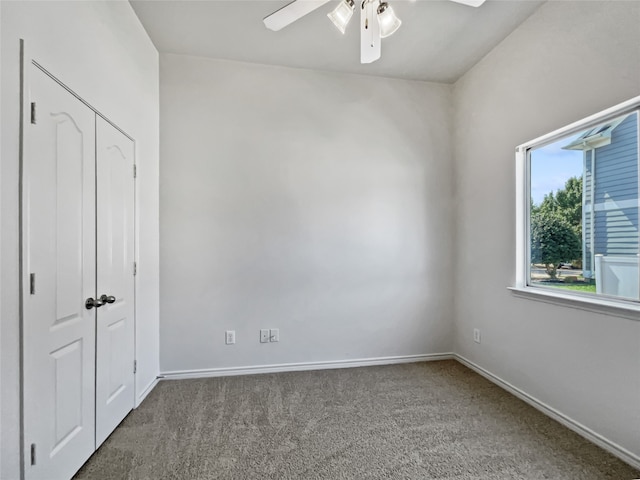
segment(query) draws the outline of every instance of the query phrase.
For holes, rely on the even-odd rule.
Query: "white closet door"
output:
[[[95,113],[83,104],[35,66],[29,65],[30,101],[35,102],[35,124],[26,119],[24,128],[23,229],[23,324],[25,477],[30,480],[38,478],[50,480],[70,478],[94,451],[95,429],[95,308],[85,309],[85,300],[95,296]]]
[[[111,301],[98,309],[97,317],[96,394],[96,449],[104,441],[134,406],[134,215],[134,143],[102,118],[96,117],[97,199],[97,295]]]

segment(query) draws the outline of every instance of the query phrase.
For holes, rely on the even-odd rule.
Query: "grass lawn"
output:
[[[571,290],[584,292],[591,293],[596,293],[596,285],[594,284],[589,285],[581,284],[555,284],[551,285],[558,288]]]

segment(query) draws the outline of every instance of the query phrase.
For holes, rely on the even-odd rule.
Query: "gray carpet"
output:
[[[477,480],[502,479],[622,480],[640,477],[640,473],[453,360],[399,365],[161,382],[137,410],[133,411],[74,478],[78,479],[383,479],[420,479]]]

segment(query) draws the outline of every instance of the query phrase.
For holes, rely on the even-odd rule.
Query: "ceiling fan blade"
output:
[[[476,7],[482,6],[481,5],[486,1],[484,0],[450,0],[459,3],[469,6]]]
[[[277,31],[281,29],[320,7],[331,0],[295,0],[264,18],[263,21],[266,27],[274,31]]]
[[[361,30],[361,64],[371,63],[377,60],[381,57],[381,43],[379,23],[376,11],[377,5],[372,2],[367,2],[361,10],[360,28]],[[360,3],[356,2],[357,6]]]

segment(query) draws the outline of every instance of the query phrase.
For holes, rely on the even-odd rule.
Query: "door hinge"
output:
[[[133,365],[133,373],[136,374],[137,372],[137,362],[138,361],[134,360]]]
[[[136,164],[133,164],[133,177],[136,178],[137,176],[137,168]]]
[[[35,102],[31,102],[30,107],[30,113],[31,117],[30,120],[31,124],[36,124],[36,104]]]
[[[33,295],[35,294],[35,287],[36,277],[35,273],[31,273],[30,276],[30,294]]]
[[[133,274],[134,276],[137,275],[137,262],[134,262],[133,267]]]
[[[36,446],[33,442],[30,447],[30,464],[31,466],[36,465]]]

